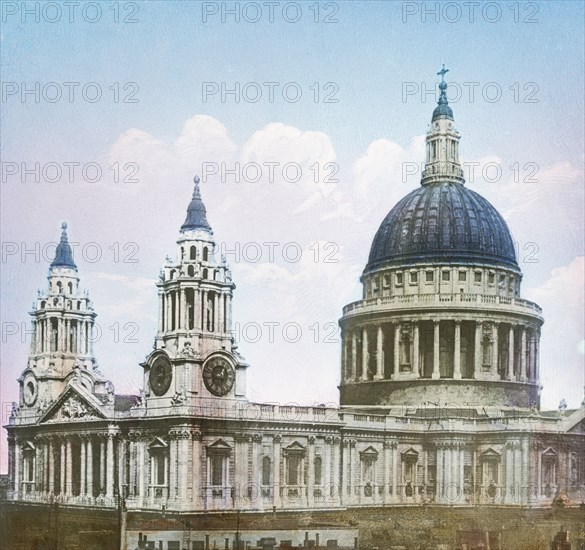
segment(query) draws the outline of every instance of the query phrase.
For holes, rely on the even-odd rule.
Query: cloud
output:
[[[553,269],[548,279],[538,286],[525,290],[525,296],[539,304],[543,309],[544,323],[541,338],[541,382],[544,387],[543,399],[547,407],[555,408],[561,398],[566,398],[570,405],[576,407],[583,397],[584,369],[583,340],[585,332],[585,258],[580,256],[573,259],[569,264]],[[574,384],[567,384],[570,379]]]

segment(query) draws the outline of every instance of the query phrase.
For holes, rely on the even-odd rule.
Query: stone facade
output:
[[[421,187],[399,203],[379,229],[363,277],[363,298],[343,308],[340,408],[284,406],[252,403],[245,398],[247,364],[233,342],[231,304],[235,287],[224,259],[216,256],[214,238],[200,194],[198,179],[177,243],[176,259],[168,258],[158,279],[159,313],[154,348],[141,365],[145,375],[141,395],[115,395],[113,384],[100,373],[91,344],[95,315],[88,293],[80,291],[78,272],[68,243],[65,224],[55,260],[50,266],[48,291],[39,294],[32,312],[34,334],[27,366],[20,379],[20,403],[14,404],[8,427],[9,439],[10,498],[15,501],[113,508],[123,501],[129,510],[189,512],[221,510],[302,510],[414,504],[545,506],[559,499],[577,504],[585,498],[585,407],[572,411],[540,411],[539,398],[540,307],[519,297],[521,278],[506,225],[488,202],[465,188],[458,155],[459,141],[442,82],[440,99],[427,136],[427,157]]]

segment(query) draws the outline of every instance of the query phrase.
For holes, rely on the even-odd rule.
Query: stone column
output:
[[[365,326],[362,330],[362,366],[361,381],[368,381],[368,362],[369,357],[368,346],[368,336],[367,329]]]
[[[144,505],[144,500],[146,495],[145,486],[145,478],[147,474],[147,471],[145,467],[145,443],[143,439],[137,439],[137,455],[136,472],[138,489],[139,505],[142,506]]]
[[[193,326],[194,330],[202,330],[202,293],[200,289],[194,289],[193,294],[193,312],[194,324]]]
[[[434,329],[433,352],[433,366],[432,379],[440,379],[440,321],[434,321]]]
[[[526,329],[523,325],[521,335],[520,367],[520,380],[524,383],[529,375],[527,372],[527,364],[526,357],[527,353],[526,338]]]
[[[384,448],[384,464],[383,481],[384,485],[383,500],[386,504],[389,500],[390,473],[390,460],[391,446],[391,442],[385,441],[383,446]]]
[[[169,500],[175,500],[177,493],[177,446],[178,442],[177,440],[178,434],[172,431],[169,435],[169,453],[168,486],[168,496]]]
[[[189,440],[191,436],[190,431],[185,430],[180,433],[178,445],[179,445],[179,455],[178,490],[178,496],[180,503],[179,503],[181,507],[186,507],[187,503],[188,470],[189,458]]]
[[[394,326],[394,354],[393,377],[397,378],[400,368],[399,369],[400,361],[400,323],[396,323]]]
[[[71,497],[72,493],[72,443],[70,438],[67,438],[66,445],[66,495]]]
[[[224,320],[225,315],[224,311],[225,311],[224,305],[225,301],[224,293],[222,291],[219,295],[219,302],[218,325],[218,330],[221,334],[225,334],[225,318]]]
[[[455,321],[454,340],[454,373],[453,375],[454,379],[461,379],[461,353],[460,349],[461,341],[461,324],[459,320]]]
[[[482,325],[481,321],[476,321],[475,328],[475,335],[474,358],[474,369],[472,374],[472,378],[477,378],[481,377],[482,369],[482,358],[481,339]]]
[[[512,380],[514,375],[514,326],[510,325],[509,333],[508,354],[508,360],[506,380]]]
[[[188,329],[188,320],[186,314],[187,312],[185,296],[185,289],[181,286],[179,293],[179,320],[178,329]]]
[[[533,381],[538,382],[540,378],[540,359],[539,355],[540,349],[540,330],[535,331],[535,377]]]
[[[281,436],[276,434],[273,438],[273,447],[274,477],[273,475],[274,483],[274,507],[279,508],[281,503],[280,498],[280,456]]]
[[[163,292],[159,290],[159,307],[158,328],[158,332],[160,333],[164,332],[164,319],[165,315],[164,304],[164,294]]]
[[[83,436],[80,440],[80,496],[85,496],[86,492],[86,441]]]
[[[219,332],[219,310],[220,306],[219,301],[219,293],[216,291],[214,295],[214,301],[213,322],[213,326],[212,330],[215,332]]]
[[[100,473],[99,479],[100,481],[99,492],[100,496],[105,494],[106,478],[105,466],[106,462],[106,445],[102,435],[102,437],[100,440],[100,453],[99,457],[100,470],[99,475]]]
[[[443,488],[444,480],[443,471],[444,453],[442,445],[437,445],[436,452],[436,468],[435,491],[435,502],[443,502]]]
[[[51,437],[48,444],[49,445],[49,449],[48,478],[48,490],[49,494],[54,494],[55,490],[55,472],[54,453],[53,440]]]
[[[206,332],[207,328],[206,323],[207,317],[206,313],[207,305],[207,297],[208,291],[206,290],[202,290],[201,293],[201,330]]]
[[[336,499],[340,499],[341,495],[341,488],[339,471],[340,461],[340,438],[334,435],[332,446],[332,480],[333,494]],[[327,497],[330,495],[324,495]]]
[[[399,501],[398,476],[398,451],[397,442],[392,442],[392,475],[393,497],[394,501],[397,502]]]
[[[179,293],[176,289],[173,293],[174,302],[175,306],[174,318],[175,320],[175,330],[179,330],[180,316],[180,306]]]
[[[70,320],[66,318],[65,323],[64,337],[63,340],[64,340],[63,345],[63,350],[64,352],[68,352],[72,351],[69,346],[70,340]]]
[[[500,327],[500,323],[494,323],[494,340],[492,344],[493,348],[493,365],[494,373],[496,377],[499,375],[498,371],[500,367],[500,354],[499,343]]]
[[[60,494],[65,496],[66,488],[65,482],[66,480],[66,448],[65,441],[62,439],[60,443]]]
[[[356,381],[357,377],[357,337],[356,332],[354,329],[351,334],[352,343],[351,374],[351,379]]]
[[[21,456],[20,443],[18,438],[15,438],[14,447],[14,491],[15,497],[18,501],[19,497],[20,488],[21,468],[20,469]]]
[[[384,378],[384,360],[383,353],[384,335],[382,325],[379,325],[377,332],[377,344],[376,367],[376,374],[374,378],[375,379],[379,380]]]
[[[112,498],[113,498],[114,494],[114,442],[113,442],[115,435],[114,433],[107,433],[107,444],[106,475],[106,496]]]
[[[200,482],[201,478],[202,464],[200,458],[202,433],[197,430],[192,433],[192,454],[193,458],[192,465],[193,463],[192,486],[192,500],[196,508],[199,508],[200,504],[201,490]],[[236,487],[236,490],[241,490],[241,488]]]
[[[413,355],[412,359],[413,365],[413,373],[416,378],[420,378],[421,373],[420,372],[419,359],[420,355],[419,332],[419,324],[415,321],[413,324]]]
[[[78,320],[76,324],[76,353],[81,354],[82,352],[81,341],[82,343],[81,326],[81,321]]]
[[[259,474],[260,450],[262,439],[262,434],[254,434],[251,441],[252,451],[252,469],[251,473],[252,477],[252,486],[251,491],[252,498],[259,499],[258,503],[261,502],[261,495],[260,484],[261,480]]]
[[[308,465],[307,463],[308,470],[307,497],[307,501],[309,508],[313,508],[314,506],[315,473],[314,465],[315,457],[315,449],[314,445],[315,441],[315,436],[308,436]]]
[[[90,434],[87,439],[86,444],[87,448],[86,453],[86,460],[87,464],[86,475],[86,492],[88,496],[93,497],[93,444],[92,439]]]

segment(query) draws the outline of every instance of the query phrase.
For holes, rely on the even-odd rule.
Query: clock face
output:
[[[167,392],[171,384],[172,378],[172,367],[169,360],[164,356],[159,356],[154,362],[150,369],[149,380],[150,386],[153,392],[157,396],[162,396]]]
[[[36,377],[32,374],[28,374],[25,378],[23,386],[23,395],[24,401],[27,406],[32,406],[35,402],[38,394],[37,383]]]
[[[234,369],[228,361],[222,357],[216,357],[209,360],[204,367],[203,372],[203,380],[206,387],[213,395],[220,396],[224,396],[230,391],[233,386],[235,378]]]

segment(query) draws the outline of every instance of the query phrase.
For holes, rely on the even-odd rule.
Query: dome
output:
[[[371,270],[386,266],[407,265],[424,262],[475,263],[510,268],[519,272],[512,237],[506,223],[494,207],[484,198],[477,193],[466,188],[463,184],[451,182],[440,182],[422,186],[408,194],[393,207],[384,219],[373,240],[366,270]]]

